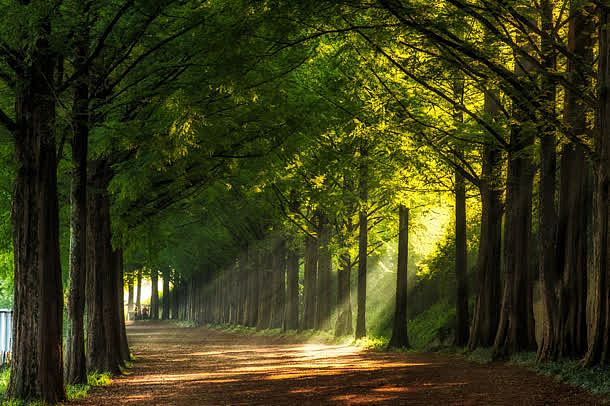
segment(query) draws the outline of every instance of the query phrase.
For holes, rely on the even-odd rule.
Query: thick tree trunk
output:
[[[317,283],[317,300],[316,323],[316,329],[321,330],[328,330],[330,327],[331,305],[330,301],[332,282],[331,277],[332,259],[330,247],[330,230],[327,218],[322,213],[319,217],[319,236],[318,240],[319,246],[318,274]]]
[[[16,97],[15,108],[16,118],[15,147],[16,177],[14,189],[12,214],[14,253],[14,311],[12,360],[8,396],[21,399],[41,398],[48,403],[57,403],[65,398],[63,375],[62,327],[63,299],[59,250],[59,221],[56,172],[57,164],[55,136],[55,99],[52,82],[56,57],[50,52],[48,38],[51,29],[48,23],[44,23],[28,62],[18,69],[15,90]]]
[[[392,334],[388,347],[392,348],[409,348],[407,320],[408,257],[409,247],[408,231],[409,225],[409,209],[401,205],[399,209],[399,231],[398,250],[397,273],[396,298],[395,304]]]
[[[286,313],[284,325],[284,330],[297,330],[299,327],[299,291],[298,287],[299,281],[299,258],[297,252],[292,248],[287,251],[287,290]]]
[[[90,253],[88,257],[87,292],[88,325],[87,338],[87,344],[88,369],[92,371],[105,371],[115,374],[120,373],[121,362],[120,345],[120,317],[118,307],[118,281],[116,259],[113,253],[111,237],[110,203],[107,188],[112,177],[112,173],[106,161],[97,161],[92,167],[93,172],[90,177],[88,216],[87,228]]]
[[[542,341],[538,347],[538,358],[556,358],[557,345],[559,318],[558,300],[556,293],[558,278],[556,254],[557,214],[555,204],[556,196],[556,137],[554,125],[547,124],[541,126],[540,153],[539,212],[538,246],[539,250],[539,276],[543,308],[543,328]],[[549,79],[544,73],[541,82],[542,95],[540,99],[543,104],[544,114],[541,121],[547,116],[551,117],[555,115],[556,93],[555,83]],[[541,48],[543,56],[541,61],[546,71],[554,71],[556,62],[553,46],[549,41],[543,38]],[[542,30],[552,36],[553,29],[552,4],[547,0],[541,0]]]
[[[500,280],[502,231],[502,191],[500,179],[502,175],[502,155],[498,147],[492,139],[484,144],[482,155],[482,168],[480,188],[482,207],[479,251],[477,261],[477,293],[469,339],[468,347],[471,351],[480,346],[489,347],[493,345],[498,326],[500,309]],[[497,116],[500,109],[496,92],[487,90],[485,94],[484,111],[492,118]]]
[[[501,358],[523,350],[532,350],[536,348],[533,309],[533,280],[530,259],[532,255],[531,245],[532,241],[531,229],[534,168],[531,153],[534,137],[533,131],[527,124],[531,119],[518,99],[513,101],[513,123],[511,127],[506,194],[506,212],[504,228],[504,250],[503,255],[505,272],[503,293],[499,325],[494,344],[494,357]],[[518,56],[515,66],[516,75],[525,75],[535,70],[530,62]],[[525,38],[519,38],[521,42],[527,44]]]
[[[549,246],[542,242],[543,249],[541,261],[541,282],[543,290],[544,314],[543,338],[537,355],[540,361],[554,360],[564,356],[581,357],[586,349],[586,339],[587,252],[588,248],[587,237],[590,222],[591,202],[591,173],[582,146],[575,144],[566,144],[562,150],[559,197],[559,210],[555,226],[556,230],[554,258],[549,258],[551,254]],[[578,87],[587,88],[591,82],[590,68],[593,64],[592,39],[594,24],[579,4],[573,3],[568,38],[568,47],[574,55],[568,61],[567,73],[570,80]],[[587,130],[587,108],[581,101],[581,92],[566,87],[564,101],[564,123],[576,134],[584,134]],[[541,222],[541,238],[550,232],[552,224],[544,226]],[[546,207],[550,209],[550,187],[546,187]],[[543,171],[546,166],[550,170],[547,157],[542,163]],[[542,144],[543,151],[548,151],[551,146]],[[546,153],[552,158],[553,150]],[[554,177],[546,182],[554,182]],[[541,211],[543,205],[541,195]]]
[[[159,306],[158,283],[158,269],[151,269],[151,290],[150,313],[150,319],[155,320],[159,320]]]
[[[85,350],[85,338],[84,319],[85,297],[86,261],[87,185],[87,168],[89,121],[89,109],[88,78],[85,74],[75,87],[73,109],[73,122],[74,132],[71,145],[72,149],[71,209],[70,228],[71,232],[70,245],[70,284],[68,300],[69,333],[67,338],[66,361],[66,383],[74,385],[87,383],[87,376]],[[88,51],[84,42],[77,49],[77,66],[83,65]]]
[[[590,327],[588,349],[584,360],[586,365],[593,365],[597,364],[606,365],[610,363],[610,275],[610,240],[609,236],[610,228],[610,7],[606,4],[598,4],[599,22],[599,43],[598,86],[599,108],[597,112],[597,128],[595,134],[595,161],[594,165],[595,179],[593,210],[593,240],[592,283],[589,291],[591,311],[591,323]]]
[[[316,296],[318,259],[319,256],[317,238],[307,235],[305,239],[304,276],[304,304],[303,329],[313,329],[315,326]]]
[[[366,336],[366,305],[367,283],[368,242],[368,215],[367,211],[368,205],[368,150],[364,147],[360,147],[360,153],[359,176],[359,196],[360,200],[359,219],[358,257],[357,300],[357,315],[355,337],[360,338]]]

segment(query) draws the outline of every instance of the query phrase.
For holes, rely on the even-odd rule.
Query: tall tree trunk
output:
[[[16,117],[15,146],[16,178],[14,187],[12,216],[14,253],[14,313],[12,359],[8,396],[21,399],[41,398],[48,403],[57,403],[65,398],[63,375],[62,327],[63,299],[59,250],[59,216],[57,192],[57,163],[55,133],[55,96],[52,88],[56,58],[49,47],[50,24],[47,20],[41,26],[39,35],[32,50],[27,52],[30,57],[17,71],[15,112]]]
[[[275,244],[273,255],[273,303],[271,308],[272,313],[271,328],[281,328],[284,320],[286,296],[286,240],[281,236]]]
[[[271,256],[269,252],[259,251],[258,255],[259,259],[258,265],[259,269],[259,314],[257,326],[257,330],[267,329],[270,328],[270,320],[271,313],[270,309],[272,296],[272,283]]]
[[[120,354],[123,364],[126,362],[131,360],[131,356],[126,332],[124,308],[124,282],[125,278],[124,273],[124,261],[122,249],[116,249],[113,253],[117,279],[117,290],[116,288],[118,302],[117,306],[118,314],[118,323],[117,327],[119,331],[120,339]]]
[[[162,320],[169,320],[170,304],[170,294],[169,290],[170,278],[170,272],[171,272],[170,268],[165,268],[162,275],[163,281],[163,297]]]
[[[597,5],[599,16],[599,45],[598,84],[599,109],[597,113],[597,126],[594,139],[595,157],[594,167],[595,173],[595,181],[593,211],[593,252],[591,289],[589,290],[591,311],[591,319],[588,348],[584,361],[586,365],[600,364],[604,365],[610,363],[610,278],[608,274],[610,270],[610,240],[609,236],[610,228],[610,6],[604,3]]]
[[[587,242],[587,236],[591,198],[589,165],[586,161],[583,146],[576,144],[566,144],[563,149],[561,160],[559,213],[556,219],[546,217],[543,226],[541,217],[541,238],[545,238],[554,226],[556,234],[552,237],[556,247],[552,254],[547,242],[541,241],[541,283],[543,291],[544,315],[543,337],[538,353],[538,359],[542,361],[554,360],[563,356],[583,356],[586,349]],[[593,63],[592,45],[593,23],[579,4],[573,2],[568,37],[568,47],[574,55],[568,61],[567,74],[572,83],[579,88],[586,89],[591,83],[590,67]],[[587,131],[587,108],[581,101],[581,92],[566,87],[564,101],[564,122],[574,133],[580,135]],[[541,143],[541,149],[550,157],[542,161],[543,170],[550,171],[550,165],[544,163],[554,158],[551,146]],[[547,211],[551,209],[551,193],[549,185],[545,190],[546,198],[541,197],[541,211],[544,205]],[[550,9],[548,2],[543,2],[546,6],[546,20],[549,21]],[[553,175],[547,182],[556,182]],[[549,224],[553,219],[556,224]],[[549,22],[546,29],[550,29]]]
[[[464,177],[460,172],[456,170],[455,175],[455,264],[456,290],[456,325],[454,341],[455,346],[464,347],[468,343],[469,329],[468,292],[467,257],[467,236],[466,213],[466,185]],[[454,97],[463,104],[464,94],[464,82],[463,75],[457,73],[453,82]],[[457,124],[463,122],[463,114],[461,110],[455,109],[453,116],[454,122]],[[464,154],[461,146],[457,145],[455,148],[457,161],[459,162],[464,159]]]
[[[298,287],[299,281],[299,258],[295,249],[291,248],[287,250],[287,290],[286,313],[284,325],[284,330],[297,330],[299,327],[299,291]]]
[[[338,271],[337,299],[338,313],[335,329],[335,336],[339,337],[353,334],[352,308],[351,297],[351,276],[352,262],[349,253],[345,253],[340,256]]]
[[[530,151],[534,141],[534,135],[531,128],[526,123],[532,119],[519,100],[515,99],[513,103],[513,123],[511,127],[507,180],[506,203],[506,213],[504,229],[504,250],[503,255],[505,272],[503,293],[499,325],[494,344],[494,358],[501,358],[523,350],[532,350],[536,347],[533,311],[533,280],[530,259],[532,254],[531,249],[532,238],[531,234],[532,204],[534,169]],[[515,72],[523,76],[534,71],[533,64],[521,57],[516,57]],[[520,43],[527,43],[526,39],[520,38]]]
[[[174,274],[173,280],[172,282],[173,288],[171,291],[171,320],[180,320],[179,311],[179,305],[181,298],[180,293],[179,295],[180,289],[180,280],[178,275]]]
[[[113,253],[111,238],[110,201],[107,189],[112,176],[112,172],[106,160],[100,160],[91,165],[92,173],[90,177],[88,216],[87,228],[89,245],[91,252],[88,257],[87,292],[88,325],[87,334],[87,345],[88,369],[92,371],[105,371],[114,374],[119,374],[122,363],[120,351],[120,325],[118,305],[118,281],[116,259]]]
[[[316,326],[317,330],[328,330],[330,327],[331,305],[330,301],[331,295],[331,288],[332,282],[331,278],[332,258],[330,248],[330,230],[328,220],[324,214],[319,214],[319,236],[318,240],[319,244],[318,276],[317,281],[317,297]]]
[[[159,306],[158,283],[158,269],[151,269],[151,291],[150,314],[150,319],[155,320],[159,320]]]
[[[368,242],[368,215],[367,211],[368,207],[368,152],[365,146],[361,146],[360,151],[359,176],[359,196],[360,200],[359,221],[358,257],[357,312],[356,328],[355,337],[360,338],[366,336],[366,305],[367,283]]]
[[[136,300],[135,302],[136,320],[140,320],[142,317],[141,299],[142,281],[142,270],[140,267],[137,272],[137,278],[136,284],[137,282],[136,291]]]
[[[127,320],[133,320],[134,306],[134,277],[133,272],[129,272],[127,275],[128,295],[128,303],[127,307],[128,311]]]
[[[315,326],[316,296],[318,259],[319,256],[317,238],[309,235],[305,236],[304,278],[304,304],[303,327],[305,329],[313,329]]]
[[[455,249],[456,301],[456,325],[455,338],[454,342],[456,346],[462,347],[466,345],[468,341],[469,329],[468,300],[467,250],[466,206],[466,195],[465,180],[462,175],[456,172],[455,177]]]
[[[409,348],[407,320],[408,257],[409,247],[408,231],[409,225],[409,209],[401,205],[399,209],[399,231],[398,250],[397,273],[396,298],[393,325],[391,338],[388,346],[391,348]]]
[[[66,362],[66,383],[74,385],[87,383],[87,376],[85,350],[85,338],[84,319],[85,297],[86,259],[87,187],[87,168],[89,121],[89,108],[88,75],[84,74],[75,87],[72,117],[74,132],[71,145],[72,149],[71,208],[70,228],[71,232],[70,247],[70,284],[68,300],[69,333],[67,337]],[[88,51],[87,43],[84,37],[77,47],[76,52],[77,66],[84,66]]]
[[[240,296],[239,307],[238,324],[243,325],[247,325],[247,314],[248,292],[249,288],[248,279],[249,275],[247,269],[247,245],[242,250],[239,255],[238,262],[238,269],[240,282],[239,295]]]
[[[480,242],[477,263],[477,293],[470,333],[468,346],[471,351],[480,346],[489,347],[493,345],[498,326],[500,309],[500,280],[502,233],[502,191],[500,179],[502,175],[502,154],[495,142],[491,138],[483,145],[482,160],[482,168],[480,188],[482,208],[481,216]],[[488,89],[485,93],[484,110],[491,119],[499,115],[498,93]]]

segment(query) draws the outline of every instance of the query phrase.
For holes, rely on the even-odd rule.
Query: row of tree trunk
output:
[[[514,76],[523,81],[535,80],[539,87],[538,110],[532,111],[531,101],[516,93],[512,94],[512,116],[508,146],[500,146],[491,136],[482,149],[482,172],[478,186],[481,194],[482,208],[479,255],[477,264],[476,301],[468,338],[468,348],[493,347],[495,357],[505,357],[517,352],[537,349],[540,361],[555,360],[561,357],[584,358],[586,365],[605,364],[610,361],[610,284],[608,273],[610,262],[609,218],[610,118],[610,81],[608,5],[597,6],[599,56],[597,78],[593,78],[595,22],[591,9],[573,3],[569,25],[567,76],[572,84],[564,88],[563,123],[572,135],[557,154],[557,127],[550,120],[557,108],[557,83],[546,72],[555,70],[556,54],[550,35],[542,38],[540,65],[525,56],[531,44],[524,34],[516,39],[523,53],[516,53]],[[460,240],[456,268],[462,269],[463,240],[465,233],[463,226],[463,194],[460,180],[456,178],[456,243]],[[485,114],[491,121],[500,114],[499,92],[489,88],[485,94]],[[551,2],[542,1],[541,32],[553,32],[553,11]],[[598,101],[595,109],[582,98],[593,83],[597,83]],[[502,203],[502,148],[507,150],[506,195]],[[592,146],[578,140],[588,132],[591,116],[595,116]],[[540,291],[542,311],[534,320],[534,290]],[[458,320],[458,343],[463,341],[464,320]],[[535,323],[542,323],[542,335],[536,339]],[[537,168],[539,173],[536,197],[534,180]],[[539,153],[538,167],[532,151]],[[541,140],[535,149],[535,138]]]

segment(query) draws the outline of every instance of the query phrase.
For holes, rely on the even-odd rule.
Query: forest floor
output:
[[[608,404],[580,389],[562,384],[529,370],[502,364],[476,364],[458,357],[435,354],[390,353],[366,351],[354,346],[304,343],[282,338],[242,335],[202,327],[186,328],[163,322],[142,322],[128,326],[130,344],[137,359],[128,375],[116,378],[109,386],[92,388],[89,396],[70,405],[305,405],[333,404],[486,405],[596,405]]]

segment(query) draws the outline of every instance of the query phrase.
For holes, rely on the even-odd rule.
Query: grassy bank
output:
[[[92,387],[109,385],[111,382],[111,378],[110,374],[104,373],[90,373],[88,376],[88,383],[85,385],[67,385],[66,390],[67,400],[70,401],[81,399],[87,396],[88,392]],[[42,406],[45,404],[40,401],[25,402],[20,400],[10,399],[5,399],[5,396],[8,386],[10,375],[9,369],[3,369],[0,373],[0,405],[5,406]]]

